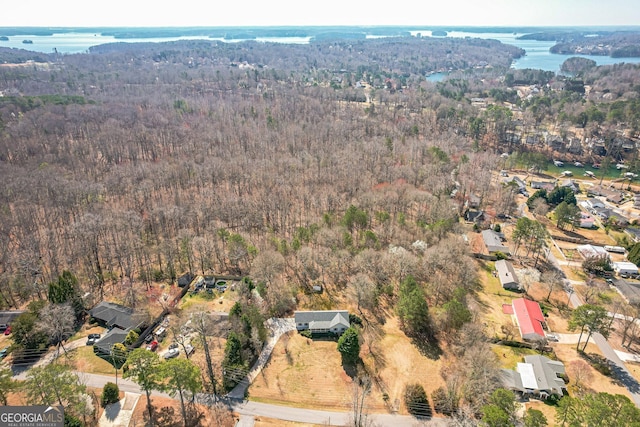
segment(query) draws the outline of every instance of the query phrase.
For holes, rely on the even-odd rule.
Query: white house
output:
[[[296,311],[294,315],[297,331],[309,330],[313,333],[329,333],[342,334],[350,327],[349,314],[347,310],[326,310],[322,311]]]
[[[619,275],[637,275],[639,271],[637,266],[631,262],[626,261],[624,262],[614,262],[613,267],[614,271]]]
[[[515,371],[509,370],[502,370],[502,378],[503,386],[509,389],[528,395],[536,395],[543,398],[553,395],[562,396],[566,387],[565,381],[560,377],[565,374],[565,369],[562,362],[552,360],[544,356],[536,355],[525,356],[525,363],[518,363]]]
[[[596,246],[587,244],[585,245],[577,246],[576,249],[582,256],[582,257],[586,259],[596,257],[609,257],[608,252],[601,246]]]
[[[595,221],[594,217],[590,215],[591,214],[585,212],[581,212],[580,214],[580,218],[579,225],[581,228],[593,228],[595,223]]]

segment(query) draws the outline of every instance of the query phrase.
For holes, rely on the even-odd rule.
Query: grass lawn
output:
[[[231,308],[237,300],[237,293],[229,289],[223,293],[220,293],[214,290],[212,294],[202,291],[195,294],[191,294],[187,293],[180,304],[180,308],[187,311],[195,305],[207,305],[209,310],[223,312],[229,312]]]
[[[249,398],[253,400],[276,403],[286,402],[294,406],[313,408],[317,407],[332,408],[340,410],[346,410],[351,402],[352,379],[347,374],[342,366],[340,354],[337,350],[337,342],[332,340],[308,339],[295,332],[290,332],[282,337],[275,347],[270,360],[266,366],[254,381],[249,390]]]
[[[504,314],[502,308],[502,304],[510,304],[513,299],[522,297],[522,294],[503,289],[498,279],[486,268],[480,268],[480,279],[484,290],[476,296],[479,305],[480,319],[478,320],[484,324],[486,328],[486,332],[489,336],[500,335],[501,326],[506,323],[512,323],[510,315]]]
[[[519,362],[524,362],[524,357],[528,355],[535,355],[540,353],[532,349],[512,347],[503,345],[498,345],[494,344],[490,346],[498,358],[502,368],[514,370]]]
[[[71,351],[70,354],[71,361],[74,365],[76,370],[83,372],[95,374],[115,375],[115,369],[110,363],[94,354],[93,346],[84,346]],[[120,376],[123,372],[119,371],[118,375]]]

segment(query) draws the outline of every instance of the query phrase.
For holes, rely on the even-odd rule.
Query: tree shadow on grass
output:
[[[426,340],[420,337],[412,337],[412,342],[416,347],[422,355],[432,360],[438,360],[443,352],[436,340]]]

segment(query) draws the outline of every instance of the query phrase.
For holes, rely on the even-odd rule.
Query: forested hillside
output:
[[[287,286],[310,286],[314,281],[344,285],[349,279],[350,266],[364,250],[381,257],[390,244],[408,247],[418,239],[434,245],[455,226],[459,208],[449,197],[456,173],[463,191],[488,193],[491,156],[471,150],[471,141],[438,125],[448,104],[420,74],[433,67],[428,56],[458,57],[505,66],[519,50],[489,41],[401,39],[291,46],[249,43],[227,45],[207,42],[107,46],[89,54],[50,57],[52,62],[0,67],[2,96],[0,100],[0,165],[2,177],[2,251],[0,291],[3,305],[16,306],[43,295],[47,284],[66,268],[78,272],[87,290],[101,294],[109,286],[169,279],[186,270],[264,275],[285,273]],[[349,205],[363,214],[355,221],[344,217]],[[439,59],[432,62],[443,67],[455,64]],[[278,271],[270,273],[260,270],[276,266]]]

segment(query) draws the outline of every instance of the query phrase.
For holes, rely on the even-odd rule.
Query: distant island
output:
[[[9,38],[6,36],[0,36],[0,41],[9,41]]]
[[[558,42],[550,48],[550,53],[561,54],[577,54],[597,56],[608,56],[614,58],[621,58],[640,57],[640,31],[581,31],[553,30],[527,34],[517,38],[524,40],[551,41]]]
[[[445,31],[441,30],[434,30],[436,31],[432,31],[432,36],[437,37],[445,37],[449,34]]]
[[[21,42],[24,44],[33,44],[33,41],[29,39],[26,39]]]

